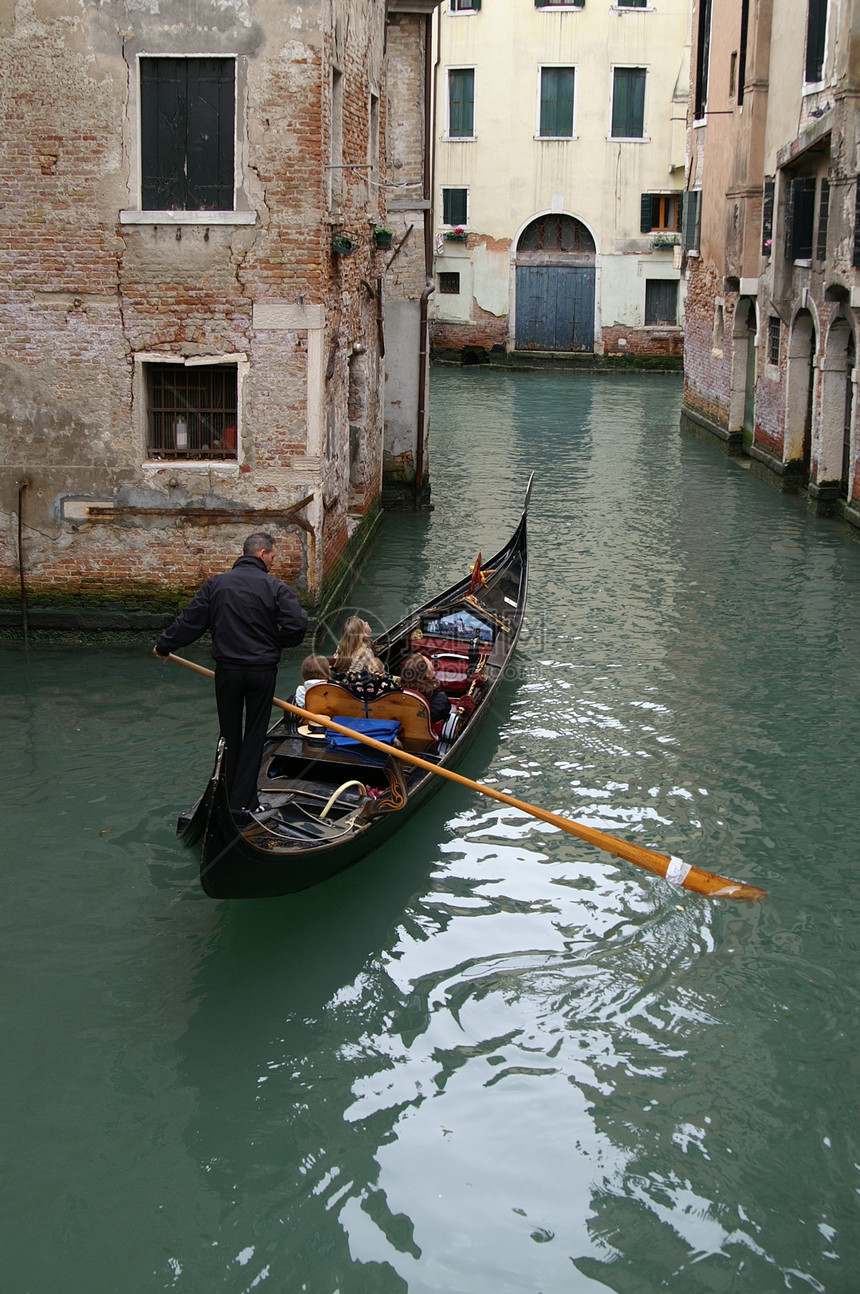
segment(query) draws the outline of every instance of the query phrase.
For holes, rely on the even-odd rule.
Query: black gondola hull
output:
[[[401,808],[383,814],[338,836],[337,821],[332,825],[330,838],[297,845],[295,840],[283,840],[261,827],[239,830],[230,809],[223,770],[223,747],[220,742],[215,767],[205,792],[194,809],[179,820],[178,833],[184,844],[200,848],[200,881],[205,894],[220,899],[280,897],[320,883],[355,864],[392,837],[444,782],[444,777],[402,764],[407,773],[408,790]],[[478,734],[507,675],[524,617],[528,572],[525,512],[509,543],[485,565],[488,581],[471,592],[470,578],[460,582],[400,622],[377,640],[380,651],[407,641],[410,630],[427,613],[443,606],[466,609],[499,627],[487,665],[488,682],[477,707],[460,734],[435,761],[446,768],[456,769]]]

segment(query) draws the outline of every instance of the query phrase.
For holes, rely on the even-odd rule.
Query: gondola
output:
[[[224,745],[219,743],[213,772],[204,794],[192,810],[180,817],[177,832],[183,843],[200,850],[200,882],[207,896],[223,899],[278,897],[306,889],[355,864],[396,833],[439,787],[444,778],[420,768],[285,712],[267,733],[258,780],[259,808],[239,824],[230,810],[224,776]],[[360,732],[374,732],[435,767],[453,768],[462,759],[490,712],[511,660],[523,623],[528,583],[527,516],[530,478],[522,517],[509,541],[494,557],[482,563],[480,557],[459,581],[376,638],[373,646],[390,676],[382,680],[338,679],[309,687],[304,707],[308,713]],[[426,700],[396,683],[401,661],[414,650],[433,658],[439,680],[452,701],[452,714],[441,733],[433,730]]]

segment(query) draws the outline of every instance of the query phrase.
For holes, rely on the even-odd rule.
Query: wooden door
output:
[[[594,343],[595,270],[593,266],[519,265],[517,269],[516,348],[556,351],[592,351]]]

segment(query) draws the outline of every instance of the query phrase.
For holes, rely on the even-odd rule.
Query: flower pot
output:
[[[374,236],[376,247],[384,250],[390,248],[392,244],[393,235],[391,231],[387,230],[376,230]]]
[[[349,256],[355,251],[356,245],[348,238],[344,236],[340,236],[332,240],[331,246],[333,254],[341,256]]]
[[[446,241],[466,243],[468,237],[468,233],[464,231],[460,232],[448,232],[443,235]]]

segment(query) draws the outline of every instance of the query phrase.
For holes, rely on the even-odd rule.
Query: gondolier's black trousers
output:
[[[277,667],[261,668],[234,667],[218,662],[215,671],[215,689],[221,736],[226,743],[226,758],[225,775],[231,810],[237,811],[257,806],[257,782],[266,732],[269,724],[277,674]]]

